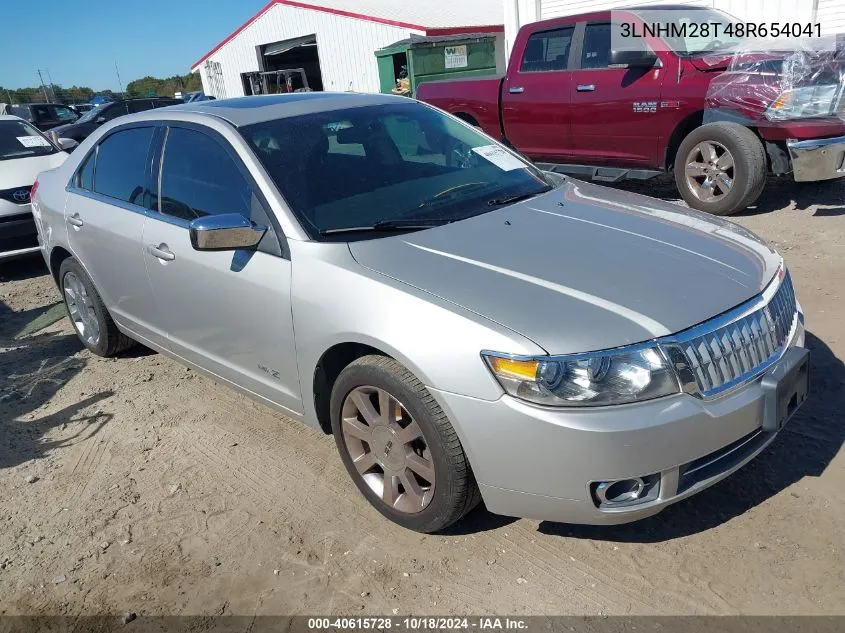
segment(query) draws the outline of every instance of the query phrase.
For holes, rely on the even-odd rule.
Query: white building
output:
[[[725,11],[746,22],[779,22],[820,23],[822,35],[845,33],[845,0],[617,0],[504,0],[505,38],[509,52],[519,27],[531,22],[555,17],[634,6],[658,4],[692,5],[710,7]]]
[[[200,72],[205,93],[219,98],[241,96],[256,92],[254,73],[296,68],[305,69],[311,88],[339,91],[379,92],[379,83],[375,50],[415,35],[448,35],[464,33],[495,33],[500,38],[499,54],[504,65],[502,0],[310,0],[271,0],[263,9],[193,65],[191,71]]]

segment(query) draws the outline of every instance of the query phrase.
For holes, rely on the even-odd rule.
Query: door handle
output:
[[[524,87],[512,87],[508,90],[510,94],[520,94],[524,92]]]
[[[176,257],[174,253],[170,251],[167,245],[163,243],[157,246],[155,245],[149,245],[147,250],[150,254],[159,259],[165,261],[173,261]]]
[[[78,212],[73,214],[67,218],[68,223],[76,227],[83,227],[84,223]]]
[[[591,92],[595,90],[595,85],[591,84],[584,84],[580,85],[577,85],[576,90],[579,92]]]

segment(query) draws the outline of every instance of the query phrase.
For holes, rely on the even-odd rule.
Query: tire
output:
[[[136,342],[119,331],[92,282],[80,264],[73,258],[67,258],[62,262],[59,272],[59,285],[69,317],[78,337],[85,347],[98,356],[110,357],[133,346]]]
[[[729,215],[739,212],[756,201],[763,189],[767,174],[767,163],[765,151],[760,140],[750,129],[736,123],[718,122],[704,125],[690,132],[680,145],[675,158],[674,171],[676,185],[682,197],[690,207],[715,215]],[[715,195],[711,198],[709,194],[714,191],[708,188],[706,182],[718,179],[720,171],[729,177],[731,185],[726,193],[722,184],[716,184]],[[699,148],[708,146],[715,148],[718,157],[715,165],[709,164],[704,154]],[[728,171],[719,168],[727,163],[719,149],[728,151],[733,163]],[[697,172],[703,168],[710,170],[707,174],[703,173],[691,179],[694,164]]]
[[[358,488],[368,501],[387,518],[408,529],[425,533],[440,531],[458,521],[480,502],[480,494],[469,464],[457,435],[446,415],[425,387],[409,370],[393,359],[382,356],[371,355],[357,359],[343,370],[336,381],[331,394],[331,420],[334,437],[343,463]],[[378,494],[378,479],[388,480],[388,473],[402,472],[406,480],[392,474],[389,479],[396,484],[393,504],[386,502],[384,493]],[[378,415],[377,423],[371,426],[354,402],[356,396],[371,397],[372,413]],[[345,412],[347,420],[356,420],[359,427],[375,429],[368,440],[361,441],[349,435],[348,424],[343,422]],[[393,413],[392,431],[382,424],[387,419],[380,416],[381,401],[378,389],[393,397],[387,409]],[[417,476],[416,471],[427,472],[410,461],[416,453],[416,461],[433,467],[434,482],[429,482],[431,475]],[[421,434],[413,445],[406,443],[396,431],[405,433],[405,437],[416,436],[410,430],[415,421]],[[380,459],[361,474],[356,465],[365,462],[369,454],[369,463]],[[408,481],[416,490],[416,496],[409,494],[403,481]],[[383,439],[386,435],[398,441],[392,450],[390,440],[385,446]]]

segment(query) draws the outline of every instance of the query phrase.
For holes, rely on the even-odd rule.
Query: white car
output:
[[[60,139],[60,145],[55,144],[31,124],[16,116],[0,115],[0,260],[38,251],[37,234],[30,206],[31,188],[40,172],[58,167],[64,162],[68,155],[65,150],[72,149],[77,143],[70,139]]]

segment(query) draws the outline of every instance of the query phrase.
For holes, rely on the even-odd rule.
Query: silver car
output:
[[[543,173],[502,145],[453,117],[407,98],[373,95],[305,93],[191,103],[123,117],[94,132],[60,168],[41,174],[34,207],[42,248],[81,341],[95,354],[113,356],[138,341],[335,437],[342,461],[365,498],[391,521],[427,533],[451,525],[482,500],[493,513],[575,523],[610,524],[648,517],[728,476],[767,447],[808,393],[808,362],[801,311],[782,258],[755,235],[731,223],[659,201]]]

